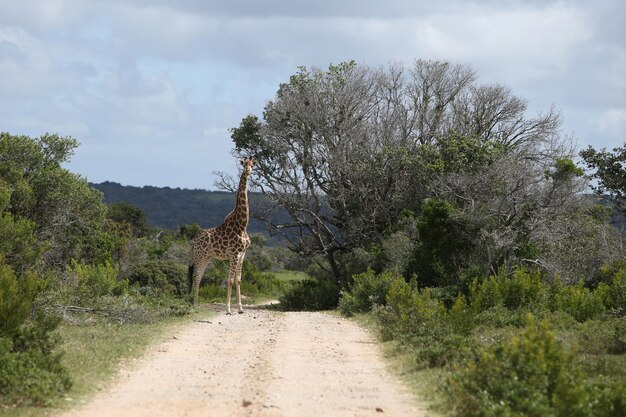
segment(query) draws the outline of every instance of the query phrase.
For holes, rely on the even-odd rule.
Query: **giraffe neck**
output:
[[[249,174],[248,174],[245,169],[241,176],[236,199],[236,205],[232,213],[231,221],[232,221],[236,224],[237,228],[243,229],[247,228],[249,220],[249,211],[248,196],[247,183]]]

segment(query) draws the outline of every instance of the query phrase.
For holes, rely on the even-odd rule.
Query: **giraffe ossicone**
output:
[[[236,284],[238,312],[243,313],[240,288],[242,267],[245,253],[251,242],[247,232],[247,228],[249,220],[249,211],[247,183],[254,164],[252,159],[246,158],[241,161],[243,167],[236,198],[235,208],[226,217],[223,224],[213,228],[205,229],[199,232],[192,242],[191,257],[188,274],[190,288],[193,292],[193,304],[198,306],[198,295],[200,283],[205,270],[212,259],[229,260],[230,266],[227,284],[227,314],[231,314],[231,307],[232,283]]]

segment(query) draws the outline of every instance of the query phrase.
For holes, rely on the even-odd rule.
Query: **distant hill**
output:
[[[124,201],[141,208],[146,212],[148,221],[151,226],[169,229],[175,229],[181,224],[198,224],[204,228],[218,226],[223,222],[225,216],[233,210],[235,203],[235,194],[229,192],[211,191],[196,189],[187,189],[164,187],[145,186],[141,187],[125,186],[118,183],[106,181],[98,184],[89,184],[103,193],[105,203],[110,204]],[[252,233],[262,232],[267,233],[266,224],[251,218],[248,231]],[[251,194],[249,198],[253,199],[256,196]]]
[[[145,210],[150,225],[168,229],[175,229],[182,224],[198,224],[204,228],[216,226],[222,223],[225,217],[233,208],[235,204],[235,194],[228,192],[148,186],[139,187],[131,186],[124,186],[118,183],[105,181],[101,184],[89,184],[104,193],[104,201],[110,204],[124,201],[139,207]],[[607,197],[598,197],[589,193],[589,198],[594,199],[596,203],[611,207],[613,211],[612,222],[622,234],[626,234],[626,218],[623,211],[618,208],[614,201]],[[251,233],[268,233],[265,223],[251,218],[248,230]],[[258,194],[250,193],[251,201],[263,197]]]

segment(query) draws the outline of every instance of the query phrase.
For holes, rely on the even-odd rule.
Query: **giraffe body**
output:
[[[230,305],[233,281],[236,285],[239,314],[243,312],[240,288],[242,267],[245,253],[251,242],[246,230],[249,222],[249,211],[247,193],[247,181],[252,169],[253,163],[252,159],[246,159],[242,161],[244,168],[240,181],[235,209],[225,218],[223,225],[203,230],[195,237],[192,245],[191,262],[189,269],[189,278],[194,297],[194,305],[198,305],[198,294],[200,282],[206,268],[212,259],[230,260],[230,268],[227,283],[227,314],[231,314]]]

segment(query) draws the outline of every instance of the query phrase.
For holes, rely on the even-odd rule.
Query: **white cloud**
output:
[[[265,101],[272,98],[280,82],[286,82],[298,65],[325,67],[351,58],[362,64],[376,66],[399,61],[408,64],[415,58],[440,59],[474,66],[482,83],[503,83],[528,101],[532,111],[545,110],[552,104],[564,111],[564,132],[575,132],[582,144],[602,140],[605,147],[625,139],[624,111],[626,104],[626,27],[623,23],[626,3],[619,0],[578,1],[453,1],[441,2],[401,0],[377,1],[360,0],[299,2],[245,0],[221,2],[210,1],[122,0],[28,0],[0,3],[0,124],[5,131],[35,135],[48,131],[74,136],[83,143],[72,166],[96,181],[111,179],[126,183],[200,187],[210,186],[209,173],[214,170],[233,170],[228,129],[250,112],[260,114]]]
[[[596,124],[599,131],[604,134],[611,134],[618,132],[626,133],[626,108],[615,108],[603,111],[596,120]]]

